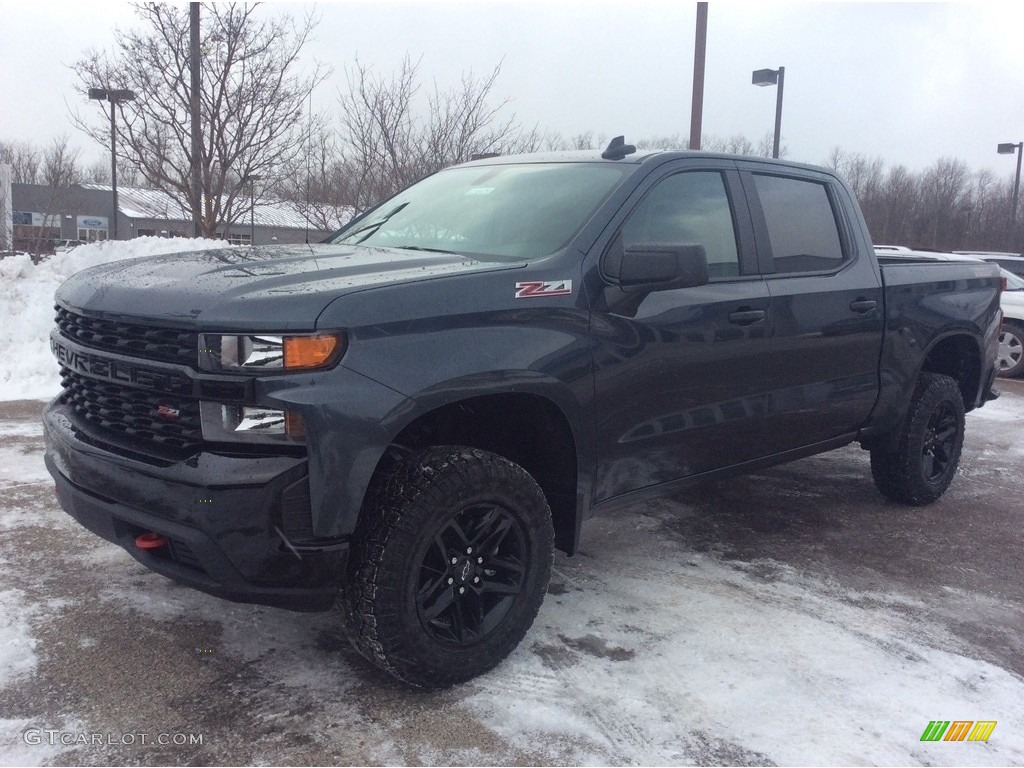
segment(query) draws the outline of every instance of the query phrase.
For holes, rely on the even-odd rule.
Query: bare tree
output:
[[[89,183],[101,184],[106,185],[111,183],[111,168],[109,163],[101,160],[98,160],[89,165],[84,171],[84,180]],[[131,186],[124,178],[123,170],[119,175],[119,182]]]
[[[712,135],[707,135],[702,138],[702,148],[704,151],[745,155],[753,155],[757,153],[755,145],[745,136],[737,134],[725,139]]]
[[[464,73],[460,86],[452,91],[441,91],[436,86],[424,103],[419,97],[418,62],[406,56],[397,72],[386,80],[358,61],[347,71],[348,87],[340,96],[341,117],[340,156],[351,177],[350,204],[360,211],[387,197],[420,177],[451,164],[468,160],[475,154],[488,153],[504,154],[538,149],[545,140],[537,129],[523,131],[512,116],[504,118],[499,115],[507,105],[507,100],[492,104],[491,97],[500,72],[500,63],[484,78]]]
[[[76,148],[72,149],[68,143],[69,139],[65,134],[51,140],[50,145],[44,150],[39,174],[41,183],[56,188],[65,189],[73,185],[81,183],[84,175],[79,163],[80,149]]]
[[[949,158],[942,158],[924,172],[920,184],[922,208],[916,231],[919,241],[932,248],[950,249],[965,246],[957,232],[963,225],[962,220],[969,190],[968,185],[970,171],[962,161]]]
[[[909,244],[913,242],[912,224],[917,216],[920,205],[920,186],[917,178],[902,164],[889,169],[884,186],[881,218],[874,221],[869,220],[869,228],[878,240],[883,243]]]
[[[0,143],[0,163],[11,165],[11,180],[15,183],[42,185],[46,188],[44,197],[38,198],[34,207],[41,209],[33,212],[42,215],[43,226],[31,228],[32,235],[21,235],[25,245],[37,261],[42,254],[52,251],[53,241],[51,230],[60,228],[60,216],[67,203],[69,188],[83,181],[83,173],[79,160],[80,150],[71,148],[67,135],[55,137],[43,150],[27,142],[14,142]],[[58,222],[56,228],[49,225],[54,221]]]
[[[319,65],[300,75],[298,58],[318,23],[311,15],[299,23],[288,15],[264,20],[257,13],[257,4],[204,4],[202,115],[203,139],[200,162],[202,197],[198,212],[204,236],[210,237],[249,213],[249,180],[257,176],[273,184],[301,153],[308,123],[305,108],[310,93],[329,73]],[[73,67],[83,88],[131,89],[138,98],[117,104],[118,157],[138,167],[148,183],[171,194],[189,214],[194,213],[191,191],[190,90],[188,6],[148,3],[134,6],[144,26],[137,29],[116,31],[113,52],[88,51]],[[75,124],[104,146],[109,146],[108,104],[99,103],[91,120],[75,115]]]
[[[675,150],[686,147],[688,143],[688,139],[684,139],[678,134],[674,134],[669,136],[659,136],[642,138],[635,142],[635,146],[642,149],[663,150]],[[603,149],[603,145],[598,147]]]
[[[353,216],[355,211],[353,201],[357,198],[356,183],[358,172],[351,161],[344,156],[334,133],[321,125],[315,132],[309,135],[304,156],[296,158],[290,173],[271,190],[280,198],[293,204],[314,228],[329,231],[339,228]]]
[[[753,154],[763,157],[772,157],[774,150],[774,132],[768,131],[763,134],[758,142],[757,147]],[[788,149],[780,140],[779,154],[780,158],[785,158],[788,153]]]
[[[474,154],[507,152],[522,133],[513,115],[503,119],[498,115],[508,103],[507,99],[493,106],[488,100],[500,73],[500,63],[486,77],[478,79],[471,72],[462,76],[459,88],[451,92],[441,93],[436,86],[429,100],[428,122],[421,152],[424,172],[431,172],[452,164],[466,161]]]
[[[18,141],[11,142],[0,142],[0,163],[10,164],[12,174],[11,181],[15,183],[33,184],[38,183],[42,156],[38,148],[28,142]]]

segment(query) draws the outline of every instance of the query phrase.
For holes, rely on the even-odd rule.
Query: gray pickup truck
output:
[[[870,453],[873,478],[884,497],[912,505],[937,500],[954,478],[964,438],[964,414],[991,398],[1000,321],[998,268],[982,263],[889,263],[876,257],[859,208],[845,183],[825,169],[777,161],[694,152],[636,152],[618,140],[605,151],[483,159],[432,174],[359,217],[323,245],[217,249],[120,262],[84,270],[58,289],[52,343],[64,390],[45,410],[46,458],[62,507],[89,530],[120,545],[153,571],[220,597],[303,610],[337,610],[354,644],[367,658],[410,684],[435,688],[466,680],[497,665],[527,633],[545,595],[555,546],[572,555],[588,515],[715,477],[800,458],[858,441]]]

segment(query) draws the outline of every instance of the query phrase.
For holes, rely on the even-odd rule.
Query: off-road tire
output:
[[[442,446],[426,449],[403,460],[369,495],[356,532],[342,602],[349,639],[362,655],[400,680],[417,687],[442,688],[473,678],[495,667],[518,645],[535,619],[547,588],[553,557],[553,532],[550,509],[536,481],[521,467],[496,454],[466,447]]]
[[[956,382],[948,376],[922,372],[915,388],[902,431],[895,443],[873,448],[870,453],[872,474],[876,487],[887,499],[916,506],[930,504],[942,496],[955,475],[962,449],[965,429],[965,412],[961,392]]]

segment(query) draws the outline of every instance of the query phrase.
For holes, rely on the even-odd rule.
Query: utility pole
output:
[[[190,102],[191,142],[191,191],[193,214],[193,237],[198,238],[202,236],[201,213],[203,204],[202,195],[203,186],[202,182],[200,106],[201,79],[200,30],[200,2],[190,2],[191,81]]]
[[[698,151],[701,147],[702,121],[705,69],[707,26],[708,2],[697,2],[697,9],[693,77],[690,136],[689,149]]]

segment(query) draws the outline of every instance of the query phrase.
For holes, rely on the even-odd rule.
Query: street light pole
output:
[[[702,123],[704,92],[708,7],[708,2],[697,2],[697,8],[692,95],[690,136],[688,148],[692,150],[699,150],[701,146]]]
[[[1015,238],[1016,230],[1016,216],[1018,207],[1022,154],[1024,154],[1024,142],[1017,143],[1001,143],[997,145],[997,152],[1000,154],[1011,154],[1016,153],[1017,157],[1015,182],[1013,191],[1009,238],[1009,245],[1012,250],[1016,250]]]
[[[767,69],[757,70],[752,73],[752,84],[758,86],[777,85],[777,90],[775,122],[773,144],[773,158],[778,158],[780,149],[781,126],[785,68],[781,65],[778,70]]]
[[[256,181],[262,180],[262,177],[258,175],[249,176],[250,188],[250,226],[251,230],[250,235],[250,246],[255,245],[254,203],[254,186]]]
[[[88,94],[90,99],[110,101],[111,164],[112,200],[112,206],[111,239],[118,240],[118,203],[117,180],[116,147],[116,128],[115,124],[116,104],[136,99],[135,93],[130,90],[123,90],[99,88],[90,88]]]

